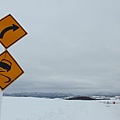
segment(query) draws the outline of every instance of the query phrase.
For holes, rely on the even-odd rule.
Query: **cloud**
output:
[[[67,1],[69,0],[59,1],[55,0],[49,1],[47,0],[43,1],[33,0],[35,1],[22,0],[13,2],[4,0],[1,4],[1,11],[0,15],[3,16],[9,12],[15,16],[15,17],[22,25],[28,32],[28,36],[25,37],[9,49],[10,52],[15,58],[22,67],[26,73],[21,77],[12,85],[6,91],[52,91],[72,92],[87,91],[85,92],[93,91],[97,91],[106,90],[110,91],[111,87],[116,92],[119,88],[114,87],[119,83],[120,75],[119,77],[120,69],[119,57],[120,49],[119,45],[120,43],[120,35],[119,33],[120,29],[119,4],[120,4],[119,0],[114,1],[110,0],[106,0],[96,1],[95,0],[89,1],[90,0],[82,1],[77,0],[75,1]],[[6,7],[6,3],[11,5]]]

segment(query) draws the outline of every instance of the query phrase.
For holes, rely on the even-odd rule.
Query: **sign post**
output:
[[[1,115],[1,110],[2,100],[3,90],[5,89],[12,83],[20,76],[24,73],[24,72],[17,62],[16,61],[8,51],[7,48],[8,48],[19,40],[27,34],[27,33],[22,27],[14,18],[11,14],[10,14],[6,16],[0,20],[0,42],[5,49],[5,51],[1,53],[0,54],[0,113]]]

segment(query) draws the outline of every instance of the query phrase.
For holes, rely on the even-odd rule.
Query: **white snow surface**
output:
[[[3,97],[2,102],[1,120],[120,120],[120,100],[118,100],[114,101],[118,104],[106,104],[106,101],[93,101],[73,100],[53,99],[38,98],[26,97]]]

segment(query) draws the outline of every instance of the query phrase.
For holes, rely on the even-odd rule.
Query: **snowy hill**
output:
[[[23,97],[3,97],[2,104],[2,119],[0,120],[120,120],[120,101],[118,100],[115,101],[116,104],[112,104],[112,102],[114,101],[110,100],[110,102],[111,104],[107,104],[108,101],[85,101],[78,100],[80,101],[74,100],[72,101],[60,99],[49,99],[41,98]]]
[[[2,95],[7,96],[20,97],[32,97],[45,98],[63,98],[71,96],[75,96],[73,94],[69,94],[59,93],[55,92],[57,93],[49,93],[35,92],[24,92],[22,93],[13,93],[11,94],[5,93]]]
[[[73,97],[76,96],[90,96],[88,97],[93,96],[102,96],[109,97],[120,96],[120,93],[119,92],[117,93],[103,92],[87,94],[80,93],[79,95],[72,94],[60,93],[54,92],[56,93],[50,93],[36,92],[23,92],[21,93],[10,93],[12,94],[8,93],[5,93],[2,95],[6,96],[21,97],[31,97],[46,98],[63,98],[73,96]]]

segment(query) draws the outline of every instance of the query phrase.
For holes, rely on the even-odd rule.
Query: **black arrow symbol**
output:
[[[7,31],[12,30],[14,31],[18,29],[19,27],[14,24],[11,24],[13,25],[5,28],[5,30],[4,28],[0,34],[0,38],[2,39],[4,35]]]

